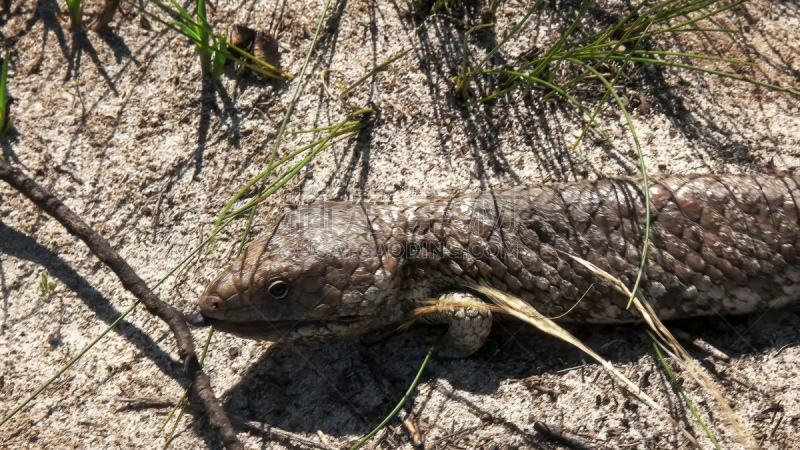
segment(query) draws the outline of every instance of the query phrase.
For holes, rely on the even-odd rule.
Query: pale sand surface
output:
[[[72,34],[57,12],[63,1],[13,2],[12,16],[1,26],[5,44],[13,45],[11,90],[18,134],[0,142],[4,156],[57,195],[108,239],[146,281],[155,282],[198,244],[211,229],[217,213],[236,190],[265,167],[273,139],[295,86],[227,75],[218,86],[201,80],[195,54],[186,39],[152,21],[152,30],[143,29],[140,13],[126,4],[108,34]],[[359,106],[375,108],[369,128],[323,153],[259,213],[254,230],[258,235],[283,205],[316,197],[400,199],[431,191],[487,189],[516,184],[636,174],[638,162],[619,114],[612,107],[600,116],[616,147],[590,136],[574,153],[569,150],[584,121],[576,110],[563,100],[543,105],[513,96],[492,104],[462,108],[454,98],[451,78],[458,70],[464,33],[479,16],[479,6],[425,18],[408,12],[412,2],[392,0],[333,2],[289,129],[298,130],[334,124]],[[500,331],[480,353],[466,360],[433,360],[407,407],[430,448],[559,448],[532,429],[536,420],[610,448],[686,448],[682,435],[626,393],[585,354],[526,328]],[[437,333],[420,328],[410,333],[316,346],[269,345],[216,334],[206,367],[229,412],[253,424],[262,423],[335,448],[347,447],[381,421],[406,390]],[[85,246],[6,185],[0,186],[0,414],[5,414],[52,375],[134,301],[114,275],[91,256]],[[647,167],[653,177],[669,173],[766,173],[800,167],[800,113],[798,99],[738,82],[671,69],[637,68],[620,85],[643,144]],[[139,309],[0,432],[0,448],[160,448],[165,434],[159,430],[170,408],[131,408],[119,398],[178,399],[186,384],[170,332],[163,323]],[[689,349],[709,370],[725,396],[764,448],[797,448],[800,429],[800,316],[788,311],[774,311],[759,317],[702,319],[674,324],[731,354],[730,363],[713,360],[694,348]],[[739,74],[797,89],[800,76],[800,13],[795,2],[756,0],[707,22],[705,26],[740,30],[739,35],[685,34],[652,42],[660,50],[693,51],[759,63],[757,68],[733,68]],[[571,326],[567,327],[614,364],[679,419],[687,422],[706,448],[711,445],[679,397],[672,392],[641,327]],[[298,74],[323,2],[220,0],[209,13],[216,23],[245,23],[279,33],[284,68]],[[231,259],[244,223],[238,223],[221,234],[214,253],[197,256],[157,291],[161,298],[190,313],[206,285]],[[520,53],[552,44],[579,8],[576,2],[555,1],[495,58],[494,64],[517,64]],[[350,84],[376,64],[406,48],[405,70],[378,75],[344,102],[327,98],[320,73],[332,89]],[[470,41],[473,63],[522,17],[526,5],[513,0],[501,3],[495,30]],[[173,448],[219,447],[202,415],[188,415]],[[713,402],[688,380],[685,385],[725,448],[735,447],[731,427],[707,408]],[[247,448],[307,448],[301,444],[239,427]],[[396,419],[379,448],[399,448],[411,441],[408,431]],[[601,1],[589,21],[620,14],[626,3]],[[46,301],[36,287],[43,271],[56,283],[58,297]],[[602,94],[597,84],[586,84],[575,92],[593,106]],[[310,142],[310,135],[286,135],[283,152]],[[731,68],[727,65],[700,61],[705,67]],[[476,93],[489,87],[476,82]]]

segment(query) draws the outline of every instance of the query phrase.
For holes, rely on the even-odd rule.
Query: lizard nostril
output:
[[[210,305],[211,309],[215,310],[219,308],[220,304],[219,300],[213,300]]]

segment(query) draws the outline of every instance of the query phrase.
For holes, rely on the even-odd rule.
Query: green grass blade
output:
[[[763,87],[775,91],[786,93],[800,98],[800,92],[791,89],[778,86],[767,83],[761,82],[744,77],[716,70],[702,68],[697,66],[647,58],[631,57],[631,61],[656,64],[692,70],[695,71],[707,73],[748,83]],[[622,57],[614,56],[610,59],[622,59]]]
[[[572,103],[582,110],[581,111],[589,117],[590,123],[593,124],[600,129],[599,123],[595,119],[587,108],[586,108],[576,99],[565,91],[560,87],[545,80],[524,73],[504,70],[486,70],[479,72],[484,74],[495,73],[511,75],[530,80],[543,85],[553,90],[563,96]],[[489,100],[496,97],[490,96],[484,97],[486,98],[477,101],[482,101]]]
[[[80,28],[82,25],[82,0],[66,0],[71,26],[74,29]]]
[[[292,135],[311,133],[316,132],[330,130],[337,128],[338,124],[328,126],[311,129],[288,132]],[[349,126],[353,126],[359,123],[358,121],[351,121],[344,124],[343,128],[347,128]]]
[[[228,42],[226,49],[218,44],[220,39],[214,35],[209,31],[208,36],[213,40],[212,44],[206,43],[208,50],[213,53],[220,52],[224,52],[226,60],[231,60],[236,62],[247,68],[267,77],[283,81],[293,76],[280,70],[257,58],[253,55]],[[182,20],[176,20],[166,21],[144,9],[139,5],[129,0],[125,0],[128,4],[154,20],[171,29],[184,35],[199,47],[202,45],[202,38],[195,31],[199,25],[190,17],[184,17],[184,13],[180,13],[172,9],[157,0],[148,0],[158,5],[163,10],[173,17],[178,17]],[[245,57],[247,61],[240,58],[228,51],[231,47]]]
[[[636,280],[631,291],[631,295],[626,309],[630,308],[633,298],[636,294],[643,275],[647,260],[647,250],[649,245],[650,235],[651,211],[650,203],[649,184],[645,163],[640,144],[632,121],[627,110],[613,87],[603,75],[593,67],[582,61],[572,58],[566,59],[575,64],[583,67],[591,71],[605,86],[607,90],[611,93],[624,116],[634,141],[637,154],[640,164],[640,170],[642,174],[643,190],[645,202],[646,217],[645,226],[645,233],[642,251],[642,256],[640,265]]]
[[[186,9],[185,9],[178,3],[174,0],[170,0],[170,2],[173,6],[177,12],[178,15],[183,18],[189,21],[193,20],[191,16]],[[161,2],[156,2],[159,3]]]
[[[734,29],[707,28],[684,28],[675,30],[671,32],[714,32],[727,33],[734,34],[739,32],[738,30]]]
[[[54,375],[28,397],[0,421],[0,427],[1,427],[38,396],[42,392],[78,361],[86,353],[132,311],[140,304],[138,300],[126,310],[99,335],[85,347]]]
[[[537,0],[534,4],[523,17],[495,47],[488,53],[481,60],[472,71],[477,71],[481,69],[485,63],[497,53],[505,44],[509,40],[521,29],[531,16],[539,7],[542,4],[543,0]]]
[[[345,97],[348,94],[354,89],[364,83],[368,79],[377,73],[384,71],[391,70],[388,66],[398,60],[404,57],[411,50],[405,50],[391,57],[384,62],[378,65],[373,69],[363,76],[359,78],[356,82],[349,87],[344,90],[339,96],[340,99]]]
[[[46,382],[31,395],[0,421],[0,427],[8,421],[34,399],[73,365],[86,353],[91,349],[110,331],[122,320],[140,304],[138,300],[111,324],[96,338],[80,351],[81,352],[73,358],[55,375]],[[226,221],[220,228],[213,231],[210,236],[204,240],[156,283],[152,286],[151,290],[154,291],[159,287],[181,267],[213,240],[217,233],[229,225],[233,221]]]
[[[633,50],[624,61],[614,78],[611,85],[615,85],[627,67],[631,56],[636,53],[639,44],[644,41],[638,40]],[[607,88],[602,98],[593,112],[591,116],[593,120],[600,111],[605,103],[610,93]],[[589,127],[589,123],[587,123],[581,134],[576,140],[571,149],[573,151],[575,150],[584,137]],[[607,54],[604,59],[608,57]]]
[[[227,58],[227,41],[228,31],[227,27],[224,33],[217,42],[219,51],[213,51],[212,72],[211,72],[213,80],[220,80]]]
[[[665,33],[674,32],[683,32],[695,30],[704,31],[737,32],[736,30],[720,29],[686,29],[687,26],[709,17],[711,17],[743,3],[748,0],[738,0],[738,1],[704,14],[698,17],[664,28],[652,31],[641,35],[635,34],[624,40],[605,42],[599,39],[592,44],[583,48],[593,48],[595,49],[604,47],[615,46],[621,43],[623,44],[632,43],[642,39]],[[649,15],[655,8],[663,8],[675,2],[675,0],[668,0],[670,1],[660,3],[642,14],[642,17]],[[692,2],[698,4],[698,7],[694,8],[696,10],[719,2],[719,0],[705,0],[701,2]],[[663,22],[666,20],[657,17],[653,22],[654,24]],[[609,38],[612,34],[607,34],[604,38]]]
[[[302,160],[285,173],[274,182],[262,190],[260,194],[254,199],[249,202],[239,209],[234,211],[225,216],[226,219],[234,219],[261,203],[280,189],[306,165],[318,155],[322,151],[333,145],[333,143],[327,143],[319,146],[310,152],[308,156]]]
[[[178,407],[180,406],[180,412],[175,421],[170,433],[165,441],[164,450],[168,447],[174,438],[175,433],[188,405],[188,396],[189,390],[186,389],[174,408],[172,410],[164,423],[165,425],[174,414]],[[214,331],[214,327],[210,326],[208,334],[199,361],[199,365],[202,369]]]
[[[654,339],[653,347],[674,389],[678,391],[695,418],[712,442],[716,449],[721,450],[721,448],[714,435],[702,419],[691,401],[681,385],[674,376],[668,366],[665,359],[659,350],[659,346]],[[655,338],[651,335],[653,339]]]
[[[414,391],[419,383],[422,374],[424,370],[435,351],[438,346],[439,341],[430,348],[417,373],[414,379],[405,394],[400,401],[392,411],[379,425],[352,447],[350,450],[356,450],[363,446],[367,441],[373,437],[391,421],[397,414]]]
[[[264,177],[269,175],[284,133],[295,107],[307,68],[312,54],[318,40],[320,32],[330,4],[330,0],[326,0],[324,4],[322,13],[319,18],[314,36],[305,58],[302,68],[298,77],[293,95],[277,133],[268,158],[267,169]],[[235,197],[229,201],[221,211],[215,224],[215,227],[219,225],[238,198]]]
[[[651,55],[670,56],[687,57],[685,58],[708,60],[748,66],[757,66],[758,64],[740,60],[720,58],[720,57],[689,53],[664,51],[648,50],[635,50],[632,52],[619,52],[615,55],[610,55],[616,57],[623,56],[630,53],[647,56]],[[601,57],[606,54],[578,53],[571,56],[583,59],[593,59]],[[642,40],[638,40],[636,45],[638,46],[638,43]]]
[[[182,22],[175,20],[169,22],[169,24],[174,26],[181,33],[193,40],[195,44],[199,47],[201,41],[201,37],[197,34],[195,29],[189,25],[187,25]]]
[[[320,138],[320,139],[297,150],[282,158],[257,175],[249,181],[235,194],[232,200],[238,201],[251,187],[266,177],[275,169],[294,157],[307,150],[322,144],[325,138]]]
[[[199,44],[197,47],[203,73],[213,73],[213,68],[211,58],[212,54],[208,44],[210,27],[207,21],[206,9],[205,4],[205,0],[197,0],[197,21],[195,27],[196,33],[199,37]]]
[[[333,130],[330,134],[289,154],[260,173],[249,181],[234,195],[229,203],[232,206],[237,201],[255,184],[268,176],[274,169],[303,152],[309,149],[323,145],[330,140],[345,134],[360,130],[366,125],[362,122],[354,122],[347,120],[354,115],[352,114],[345,119],[344,124],[340,123],[331,127],[325,127]],[[236,212],[222,217],[231,217],[235,214],[240,215],[241,211]],[[359,110],[370,112],[372,110]],[[252,206],[252,204],[247,205]]]
[[[481,29],[494,26],[493,22],[488,24],[483,24],[473,27],[465,33],[462,48],[462,66],[456,87],[456,93],[461,97],[462,101],[467,99],[468,95],[469,87],[472,77],[468,72],[468,38],[472,33]]]
[[[269,77],[280,80],[291,79],[293,76],[277,68],[247,52],[241,49],[228,41],[227,46],[235,50],[246,57],[247,61],[239,58],[235,55],[229,52],[226,54],[226,58],[230,59],[249,69]]]
[[[626,24],[633,20],[634,22],[649,16],[648,10],[639,14],[639,10],[647,4],[648,0],[644,0],[633,8],[619,23],[588,35],[578,40],[571,45],[570,48],[592,48],[609,40],[614,35],[625,31],[622,31]],[[663,4],[673,3],[681,0],[667,0],[656,5],[656,8]],[[636,28],[632,24],[629,28]]]
[[[257,203],[250,211],[240,243],[236,253],[236,259],[240,256],[245,246],[246,241],[251,229],[257,209],[258,205]]]
[[[535,76],[538,76],[547,66],[564,44],[570,35],[571,35],[595,0],[585,0],[581,2],[581,7],[575,18],[566,32],[562,34],[556,42],[545,54],[545,55],[530,73]],[[526,69],[532,65],[524,64],[520,68],[520,70]],[[526,94],[530,87],[531,86],[526,86]],[[509,81],[513,81],[512,77]]]
[[[737,1],[697,17],[663,29],[654,31],[644,35],[642,35],[642,38],[649,37],[664,33],[675,31],[697,22],[706,18],[711,17],[746,2],[748,0],[737,0]]]
[[[285,173],[269,186],[263,189],[259,195],[244,206],[235,211],[221,218],[228,219],[235,218],[273,194],[315,157],[318,153],[332,145],[329,141],[340,135],[360,130],[367,125],[363,122],[357,122],[357,124],[345,130],[340,129],[354,116],[371,113],[372,109],[366,108],[354,112],[349,115],[334,128],[332,132],[315,143],[305,147],[301,150],[307,149],[316,146],[305,158],[291,169]],[[260,179],[267,176],[271,171],[270,167],[256,177],[248,182],[247,188],[253,185]],[[243,188],[233,197],[238,200],[247,189]]]
[[[7,101],[8,100],[7,93],[8,67],[9,68],[10,55],[8,51],[6,51],[3,58],[2,69],[0,69],[0,126],[2,129],[2,133],[7,133],[10,129],[12,125],[12,121],[10,117],[10,106]]]
[[[615,46],[609,51],[603,54],[593,66],[596,69],[614,54],[622,46],[621,42],[624,42],[637,27],[641,25],[640,20],[644,20],[641,18],[635,21],[633,26],[629,27],[625,32],[623,36],[619,41],[620,43]],[[586,77],[589,73],[589,70],[584,70],[581,74],[565,83],[562,88],[567,89]],[[646,30],[653,24],[653,19],[650,20],[645,29]],[[543,101],[547,101],[552,95],[546,95],[543,99]],[[566,55],[566,57],[575,57],[571,54],[575,52],[571,52]],[[636,41],[635,48],[639,47],[640,40]],[[638,4],[637,9],[643,6],[645,2]],[[666,6],[670,1],[661,3]],[[604,99],[608,97],[605,95]]]
[[[198,24],[202,25],[208,25],[207,17],[205,0],[197,0],[197,8]]]
[[[712,4],[718,3],[718,0],[700,0],[702,1],[691,2],[679,8],[666,10],[658,15],[658,19],[657,17],[658,22],[667,22],[678,17],[684,17],[689,15],[702,9],[708,8]],[[727,5],[722,8],[711,12],[710,14],[714,15],[731,7],[730,5]],[[698,18],[692,19],[693,23],[704,18],[705,17],[701,16]],[[683,25],[678,24],[682,27]]]

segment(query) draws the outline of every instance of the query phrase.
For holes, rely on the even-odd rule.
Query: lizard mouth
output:
[[[364,328],[364,321],[354,320],[345,320],[327,321],[298,319],[300,320],[270,320],[232,321],[208,317],[199,313],[187,316],[187,322],[191,325],[197,327],[213,326],[217,330],[232,334],[242,338],[262,340],[275,342],[280,341],[318,341],[342,339],[360,334]]]

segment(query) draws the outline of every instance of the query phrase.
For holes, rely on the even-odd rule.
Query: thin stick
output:
[[[149,312],[157,316],[169,325],[176,339],[180,359],[184,362],[184,369],[190,382],[192,392],[201,399],[211,425],[217,432],[225,447],[231,449],[242,449],[232,425],[212,390],[209,377],[202,371],[185,317],[181,312],[158,298],[132,268],[112,247],[110,243],[91,228],[75,213],[56,197],[19,170],[10,166],[5,160],[0,159],[0,179],[5,181],[28,198],[41,209],[61,223],[72,235],[81,239],[97,257],[117,275],[124,287],[146,306]],[[4,423],[12,416],[8,416],[0,424]]]

